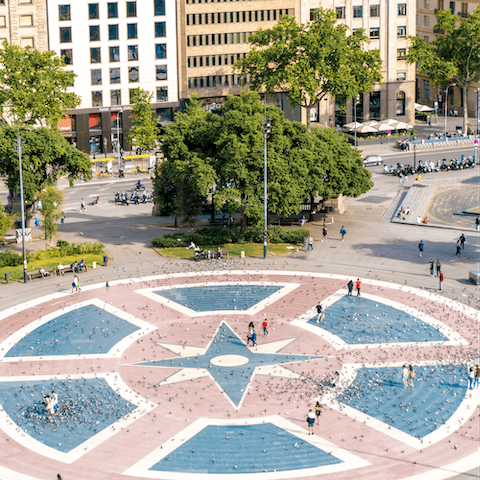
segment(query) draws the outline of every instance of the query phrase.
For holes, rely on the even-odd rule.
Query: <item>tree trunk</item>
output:
[[[246,231],[247,227],[247,219],[246,215],[242,212],[240,215],[241,221],[241,231]]]
[[[468,135],[468,109],[467,104],[468,106],[467,97],[467,86],[463,84],[462,88],[463,96],[463,129],[464,135]]]

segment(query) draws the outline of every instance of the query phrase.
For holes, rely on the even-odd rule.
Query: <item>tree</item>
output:
[[[74,93],[67,90],[74,85],[75,73],[66,70],[64,60],[56,56],[56,52],[48,51],[43,53],[28,46],[24,48],[15,45],[11,45],[5,40],[0,51],[0,114],[5,123],[12,125],[18,121],[22,125],[40,125],[55,128],[67,109],[74,108],[80,104],[80,98]]]
[[[14,216],[5,212],[3,204],[0,201],[0,242],[4,240],[3,239],[10,228],[12,228],[14,221]]]
[[[64,199],[64,193],[60,190],[48,184],[40,193],[38,193],[37,197],[42,203],[42,207],[41,212],[43,217],[43,221],[45,232],[45,239],[48,239],[51,244],[52,238],[57,233],[58,227],[58,221],[62,215],[62,206]]]
[[[264,121],[264,107],[256,92],[242,92],[240,96],[229,95],[219,112],[206,112],[196,99],[190,102],[186,112],[177,114],[174,125],[166,127],[162,147],[165,159],[156,174],[160,177],[158,185],[171,185],[169,197],[179,210],[183,207],[177,198],[183,185],[187,185],[199,204],[211,196],[215,210],[223,208],[232,213],[241,213],[243,228],[247,219],[258,225],[263,219],[264,136],[261,127]],[[316,130],[309,132],[306,126],[286,119],[282,111],[276,107],[267,107],[266,114],[273,128],[267,142],[268,186],[268,207],[270,213],[288,215],[300,212],[300,206],[307,198],[322,195],[325,199],[337,194],[357,196],[371,188],[370,173],[363,167],[359,153],[349,147],[348,143],[335,132]]]
[[[37,193],[43,190],[48,185],[55,185],[60,177],[67,175],[71,187],[73,187],[73,181],[82,176],[86,179],[91,179],[91,162],[88,155],[78,150],[66,141],[63,136],[57,132],[47,128],[30,129],[22,128],[20,130],[22,140],[24,144],[22,148],[22,172],[25,207],[30,210],[36,199]],[[20,191],[19,178],[19,167],[17,146],[17,128],[4,125],[0,130],[0,175],[7,177],[5,181],[10,193],[18,196]]]
[[[421,37],[409,37],[411,44],[406,59],[408,63],[418,63],[418,72],[429,77],[431,82],[435,84],[442,82],[451,82],[462,88],[464,108],[463,130],[467,131],[468,122],[467,101],[467,87],[480,81],[480,6],[464,20],[455,15],[449,10],[441,10],[437,12],[437,23],[434,29],[444,31],[433,41],[428,43]]]
[[[248,38],[252,48],[245,57],[236,61],[234,70],[249,78],[252,90],[264,89],[269,95],[278,92],[288,92],[292,106],[301,105],[307,109],[307,125],[309,125],[311,107],[327,95],[335,97],[351,98],[371,90],[375,83],[381,82],[382,77],[380,73],[381,63],[379,51],[364,49],[369,40],[360,29],[348,36],[348,26],[337,22],[335,12],[331,10],[319,9],[315,11],[315,20],[306,24],[298,24],[293,17],[283,16],[275,26],[267,30],[260,29]]]
[[[151,104],[152,94],[144,89],[136,88],[134,95],[134,106],[130,118],[132,119],[133,127],[130,131],[127,140],[131,146],[135,145],[144,150],[150,150],[154,146],[158,131],[157,125],[153,118],[153,113]]]

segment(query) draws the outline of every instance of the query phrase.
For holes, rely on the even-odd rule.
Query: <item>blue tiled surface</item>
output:
[[[241,285],[227,285],[223,286],[204,286],[168,289],[154,292],[160,296],[189,308],[197,312],[239,310],[246,310],[283,288],[283,286]]]
[[[449,340],[436,329],[423,321],[391,306],[361,297],[352,297],[344,296],[325,310],[325,319],[316,324],[316,316],[310,319],[308,323],[322,328],[336,335],[348,344],[397,343],[435,341],[444,341]]]
[[[204,429],[155,465],[149,470],[175,472],[217,474],[255,473],[278,471],[277,472],[310,468],[342,463],[341,460],[280,428],[270,423],[257,425],[243,426],[209,426]]]
[[[402,380],[403,367],[381,368],[364,368],[359,371],[353,383],[337,400],[415,437],[422,438],[444,424],[457,409],[464,398],[467,388],[467,371],[464,366],[452,365],[445,366],[436,366],[414,367],[416,372],[415,387],[404,388]]]
[[[140,328],[94,305],[88,305],[59,316],[39,327],[25,336],[7,352],[6,357],[87,354],[100,354],[108,352],[115,344]]]
[[[74,380],[56,380],[0,382],[0,404],[5,411],[16,424],[29,435],[40,442],[61,452],[68,452],[137,408],[134,404],[128,402],[111,389],[104,379],[78,379]],[[58,414],[49,418],[33,405],[42,402],[43,398],[42,394],[50,394],[53,388],[58,395]]]
[[[314,356],[293,355],[276,353],[272,354],[263,354],[252,352],[235,334],[227,324],[223,323],[205,354],[192,357],[176,357],[171,359],[141,363],[143,365],[159,367],[192,368],[198,368],[207,369],[220,386],[230,398],[234,404],[238,406],[256,367],[278,364],[285,364],[301,362],[311,358],[322,358]],[[223,355],[240,355],[248,358],[248,363],[241,366],[229,367],[220,367],[212,364],[211,359]]]

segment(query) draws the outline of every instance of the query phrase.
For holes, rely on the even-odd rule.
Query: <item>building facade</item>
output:
[[[64,57],[67,67],[77,75],[73,89],[81,99],[81,105],[60,123],[60,129],[67,138],[81,150],[106,154],[115,150],[120,139],[120,147],[126,149],[123,132],[127,133],[131,125],[130,113],[136,88],[148,90],[153,96],[152,100],[157,114],[160,118],[172,119],[172,113],[178,106],[176,3],[171,0],[47,0],[49,48]]]

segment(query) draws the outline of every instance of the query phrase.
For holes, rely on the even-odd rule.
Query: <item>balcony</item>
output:
[[[468,12],[458,12],[457,15],[461,18],[467,18],[468,16]]]

